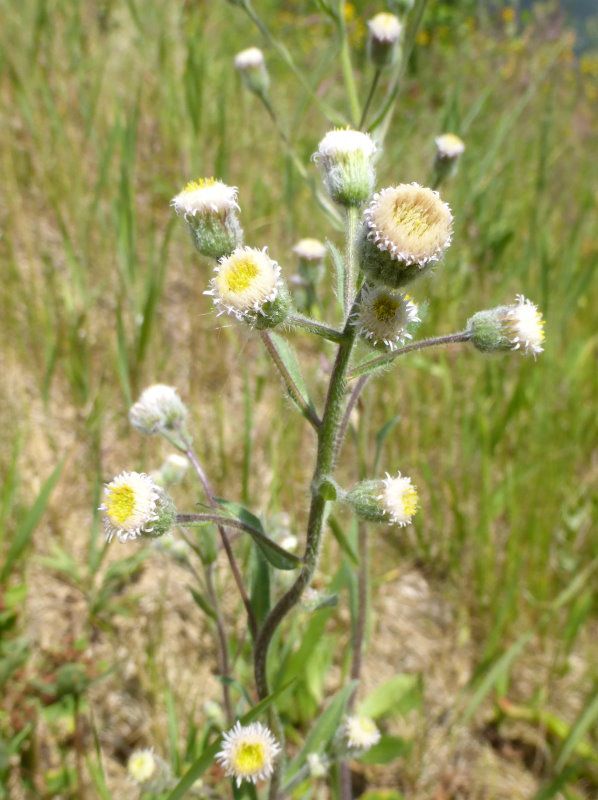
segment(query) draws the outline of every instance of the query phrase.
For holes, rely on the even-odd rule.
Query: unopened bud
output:
[[[332,199],[341,205],[357,207],[363,205],[370,197],[374,187],[375,175],[373,163],[373,156],[376,150],[376,146],[372,138],[366,133],[348,129],[341,129],[328,132],[321,141],[313,158],[322,170],[326,187]]]

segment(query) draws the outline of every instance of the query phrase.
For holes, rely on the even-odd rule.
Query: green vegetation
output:
[[[175,384],[192,411],[197,447],[218,494],[260,510],[269,530],[287,527],[302,540],[314,439],[281,392],[260,342],[223,316],[215,323],[210,299],[203,296],[211,269],[197,254],[168,202],[187,180],[211,174],[238,188],[247,242],[268,249],[288,277],[298,269],[292,247],[300,237],[328,238],[342,250],[342,227],[319,201],[320,178],[309,158],[330,126],[357,123],[374,75],[366,60],[364,21],[381,8],[371,3],[345,4],[344,27],[335,18],[337,2],[260,0],[254,4],[275,41],[265,39],[237,2],[22,0],[3,5],[0,32],[0,368],[0,631],[0,797],[121,798],[125,761],[134,747],[153,746],[182,778],[192,763],[208,770],[217,722],[202,705],[218,695],[209,603],[186,590],[190,574],[147,546],[104,544],[97,510],[102,484],[122,469],[153,470],[170,450],[131,432],[127,408],[149,382]],[[406,574],[415,574],[448,611],[442,655],[455,663],[412,670],[402,641],[375,647],[386,636],[383,611],[369,622],[373,659],[394,659],[387,696],[362,695],[388,723],[379,751],[357,767],[365,798],[485,797],[590,800],[598,786],[596,671],[596,533],[592,531],[596,428],[595,305],[596,220],[598,55],[575,56],[573,38],[552,6],[518,15],[486,4],[429,3],[390,114],[382,116],[389,82],[382,77],[368,120],[386,135],[377,184],[433,180],[434,136],[450,129],[467,143],[458,172],[440,187],[456,218],[453,243],[442,265],[411,292],[417,302],[428,301],[417,338],[462,330],[472,313],[526,295],[539,305],[547,321],[545,351],[537,360],[483,355],[466,346],[407,355],[365,391],[358,411],[375,446],[367,456],[368,471],[405,469],[421,490],[422,509],[412,528],[372,532],[373,601],[391,595]],[[356,585],[352,574],[358,531],[335,516],[317,585],[330,601],[290,622],[275,645],[281,669],[272,687],[299,762],[307,734],[320,744],[332,738],[346,701],[322,674],[332,664],[345,676]],[[485,773],[468,764],[463,794],[426,794],[422,766],[438,759],[449,774],[462,727],[497,757]],[[236,51],[255,44],[263,48],[271,77],[270,112],[243,87],[231,64]],[[288,335],[310,368],[303,372],[320,407],[329,350],[296,331]],[[251,717],[252,666],[240,656],[231,691],[242,716]],[[237,654],[247,646],[236,598],[224,570],[220,571]],[[316,292],[327,321],[338,311],[331,259]],[[449,714],[444,755],[434,755],[429,708]],[[234,546],[257,578],[268,574],[263,557],[246,536]],[[339,475],[349,486],[356,477],[357,431],[350,430]],[[509,794],[494,778],[514,762],[531,780]],[[194,508],[199,499],[190,480],[173,490],[179,507]],[[444,669],[454,692],[445,699],[434,696],[432,673]],[[324,706],[327,710],[308,734],[307,723]],[[346,27],[348,48],[340,48],[338,28]],[[277,573],[271,592],[280,592],[285,573]],[[181,626],[167,622],[174,602]]]

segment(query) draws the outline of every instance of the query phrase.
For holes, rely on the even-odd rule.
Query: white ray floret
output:
[[[166,429],[170,429],[182,425],[186,419],[188,413],[186,407],[180,398],[175,387],[162,384],[154,384],[143,391],[139,399],[131,408],[129,412],[129,420],[134,427],[147,434],[154,434]]]
[[[347,742],[350,748],[364,751],[369,749],[379,742],[381,735],[379,730],[373,720],[368,717],[354,715],[348,717],[345,722],[345,734]]]
[[[237,69],[241,71],[249,69],[255,69],[265,65],[265,60],[263,52],[258,47],[251,47],[239,52],[234,59],[234,64]]]
[[[387,473],[383,483],[382,494],[377,497],[382,503],[392,523],[403,527],[410,524],[418,508],[419,498],[417,491],[410,478],[402,476],[400,472],[394,478]]]
[[[533,302],[521,295],[517,295],[515,305],[509,307],[506,317],[505,323],[514,350],[520,350],[525,354],[535,356],[543,351],[543,343],[545,339],[545,322],[541,313]]]
[[[239,320],[245,320],[263,312],[264,305],[275,300],[283,285],[280,266],[268,256],[266,248],[262,250],[248,247],[239,247],[231,255],[222,259],[214,270],[215,275],[210,282],[210,289],[204,293],[212,296],[219,314],[226,313],[236,316]]]
[[[455,159],[462,155],[465,149],[465,145],[462,139],[453,133],[446,133],[436,137],[435,141],[438,157],[445,159]]]
[[[398,291],[393,291],[382,286],[371,286],[364,288],[356,315],[356,326],[359,334],[375,345],[383,344],[391,350],[395,350],[399,346],[412,337],[407,328],[410,324],[421,321],[418,315],[418,307],[411,299],[409,295]]]
[[[275,760],[281,749],[278,743],[269,729],[260,723],[253,723],[243,727],[238,720],[234,727],[223,735],[222,748],[215,757],[224,769],[227,776],[234,778],[239,787],[244,780],[255,783],[268,778],[272,773]]]
[[[122,472],[104,487],[103,502],[99,509],[104,512],[104,524],[107,540],[111,541],[115,535],[121,543],[138,538],[144,534],[151,533],[153,529],[153,524],[158,518],[158,506],[160,495],[160,489],[149,476],[143,473],[133,472]]]
[[[386,12],[380,12],[368,21],[369,34],[378,41],[390,44],[397,42],[401,35],[402,27],[400,20],[394,14]]]
[[[217,214],[223,216],[232,211],[239,211],[237,200],[239,190],[213,178],[203,178],[188,183],[181,192],[174,197],[171,203],[176,212],[186,218],[201,215]]]
[[[452,236],[452,214],[448,205],[440,199],[438,192],[415,183],[386,188],[375,194],[370,204],[364,212],[368,238],[379,250],[387,252],[392,259],[407,265],[416,264],[423,267],[430,262],[437,261],[443,254],[450,244]]]
[[[370,158],[377,150],[376,144],[369,134],[351,129],[336,129],[326,133],[320,142],[317,150],[313,157],[316,162],[321,162],[325,168],[332,161],[343,160],[356,154]]]

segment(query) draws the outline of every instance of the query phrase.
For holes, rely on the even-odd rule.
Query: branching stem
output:
[[[299,313],[293,313],[287,319],[286,323],[292,326],[299,327],[305,330],[320,336],[332,342],[339,343],[343,341],[343,332],[338,330],[319,321],[311,318]]]
[[[466,342],[470,340],[472,334],[468,331],[464,331],[458,333],[437,337],[433,337],[415,342],[398,349],[393,352],[369,360],[357,365],[351,372],[349,377],[353,378],[366,375],[376,369],[382,367],[389,365],[397,358],[407,353],[439,345]]]

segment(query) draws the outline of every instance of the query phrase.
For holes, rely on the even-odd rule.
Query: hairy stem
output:
[[[345,439],[351,415],[357,403],[362,392],[370,377],[369,373],[368,375],[362,375],[358,380],[352,390],[344,413],[342,418],[337,441],[337,446],[340,448]]]
[[[312,407],[304,398],[298,386],[286,367],[273,339],[267,331],[261,331],[260,335],[266,349],[280,373],[282,378],[291,397],[306,418],[317,431],[320,425],[320,420]]]
[[[208,597],[214,610],[218,642],[219,645],[217,651],[218,668],[222,682],[223,701],[227,722],[230,725],[233,721],[233,713],[231,700],[229,680],[231,676],[227,638],[217,593],[214,586],[213,575],[213,564],[209,564],[205,566],[205,580]]]
[[[353,303],[355,295],[357,280],[356,237],[359,215],[359,209],[355,207],[348,207],[346,213],[346,251],[344,285],[344,309],[347,314]]]
[[[343,332],[314,319],[299,313],[294,312],[285,320],[289,325],[301,328],[305,330],[320,336],[332,342],[339,343],[343,341]]]
[[[254,656],[254,665],[257,690],[261,700],[269,694],[267,674],[267,659],[270,643],[277,628],[286,615],[297,603],[306,587],[310,584],[318,562],[327,503],[318,493],[318,486],[322,479],[333,472],[335,464],[335,455],[337,451],[337,439],[345,401],[346,387],[346,375],[355,339],[355,329],[351,314],[349,314],[343,332],[344,340],[339,346],[330,381],[322,420],[318,430],[318,447],[316,465],[312,482],[312,497],[307,528],[307,538],[303,566],[294,583],[270,611],[263,624],[255,645]]]
[[[366,375],[377,368],[386,366],[390,364],[397,358],[407,353],[439,345],[467,342],[471,339],[471,331],[464,331],[458,333],[421,340],[407,345],[392,352],[358,364],[351,372],[349,377],[353,378]]]
[[[371,104],[373,98],[381,75],[381,69],[377,68],[375,71],[367,98],[363,108],[359,125],[361,131],[364,127]]]
[[[257,622],[238,566],[228,537],[225,529],[223,525],[219,523],[218,528],[219,534],[230,565],[233,576],[246,611],[248,622],[252,636],[255,639],[257,635]],[[209,504],[213,508],[218,508],[214,493],[208,478],[200,463],[196,454],[190,442],[186,442],[186,448],[185,453],[193,467],[200,481]]]

